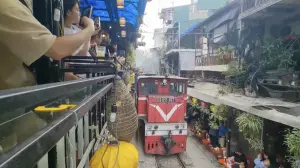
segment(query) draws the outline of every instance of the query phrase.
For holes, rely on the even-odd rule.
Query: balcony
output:
[[[279,2],[283,0],[244,0],[242,8],[242,12],[240,16],[241,19],[245,18],[258,12]]]
[[[214,55],[206,56],[208,55],[199,55],[201,56],[196,56],[195,61],[195,70],[208,71],[224,72],[227,71],[228,67],[228,63],[235,59],[230,56],[229,58],[220,59],[220,58]]]
[[[300,5],[300,1],[298,0],[243,0],[242,8],[242,12],[239,17],[241,19],[246,19],[244,18],[251,19],[255,19],[259,18],[260,19],[264,19],[268,17],[274,17],[281,16],[281,17],[296,10],[299,6]]]

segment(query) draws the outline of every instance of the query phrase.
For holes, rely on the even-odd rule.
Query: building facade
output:
[[[199,54],[199,33],[193,33],[189,31],[197,26],[211,15],[218,9],[225,5],[227,1],[221,0],[217,0],[212,3],[208,0],[192,0],[190,5],[179,6],[171,8],[162,9],[160,18],[163,19],[164,27],[166,30],[165,36],[166,54],[165,59],[168,66],[175,75],[180,75],[181,71],[193,71],[195,66],[190,62],[185,60],[193,60],[192,62],[195,62],[195,56]],[[190,39],[182,42],[182,38],[185,34],[189,35]],[[187,67],[183,69],[180,67]]]
[[[164,29],[162,28],[158,28],[154,30],[153,41],[154,39],[154,48],[162,48],[164,45],[164,35],[165,37],[164,33]]]

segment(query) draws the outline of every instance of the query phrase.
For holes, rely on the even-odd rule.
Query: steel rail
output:
[[[49,124],[44,128],[35,134],[35,135],[20,143],[8,152],[0,155],[0,168],[16,168],[33,167],[53,146],[79,121],[94,105],[112,89],[113,85],[114,84],[110,83],[105,86],[97,92],[88,98],[78,105],[73,109],[67,112],[63,112],[62,111],[63,115]],[[97,79],[83,80],[86,82],[80,82],[83,84],[90,83],[99,82],[99,80],[108,79],[106,78],[95,78]],[[29,94],[27,89],[23,95],[29,97],[31,96],[27,95],[32,93],[30,91]],[[9,98],[16,96],[11,94]],[[37,89],[34,93],[35,93],[39,90]],[[53,88],[47,90],[52,90]]]
[[[184,163],[180,157],[179,154],[176,156],[178,160],[182,167],[182,168],[186,168],[185,164]]]
[[[99,83],[107,80],[112,79],[116,76],[114,75],[107,75],[109,76],[104,76],[85,79],[65,82],[61,82],[42,85],[35,86],[31,87],[27,87],[15,89],[11,89],[2,91],[0,91],[0,108],[2,113],[5,112],[10,111],[10,112],[16,109],[26,107],[29,105],[39,104],[37,103],[42,102],[58,97],[68,95],[79,89],[81,89],[87,86]]]
[[[186,167],[183,161],[180,159],[179,154],[175,154],[177,155],[165,156],[155,156],[156,166],[158,168],[163,168],[165,167],[161,165],[160,162],[162,162],[166,160],[167,159],[173,159],[175,160],[176,158],[179,167],[178,167],[177,166],[173,168],[187,168]],[[160,160],[159,157],[166,157]]]

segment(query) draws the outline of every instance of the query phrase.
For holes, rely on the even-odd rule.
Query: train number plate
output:
[[[162,103],[173,102],[175,102],[175,98],[171,98],[168,97],[164,98],[159,98],[158,101]]]

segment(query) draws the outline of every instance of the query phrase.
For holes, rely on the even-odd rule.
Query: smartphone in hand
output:
[[[91,17],[93,10],[93,6],[90,6],[90,7],[84,10],[81,16],[81,17],[85,16],[91,18]]]
[[[88,7],[90,8],[85,9],[81,15],[80,24],[80,26],[84,27],[84,25],[82,25],[81,21],[84,16],[89,17],[87,18],[91,18],[93,9],[93,6]]]

